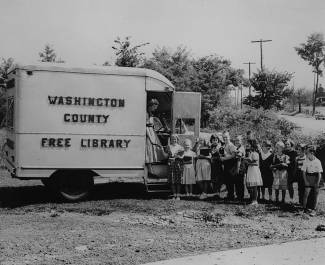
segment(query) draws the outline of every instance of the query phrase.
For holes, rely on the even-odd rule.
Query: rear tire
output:
[[[61,198],[68,201],[72,202],[81,200],[86,198],[89,194],[94,184],[93,176],[87,172],[79,171],[63,171],[54,178],[56,189]]]

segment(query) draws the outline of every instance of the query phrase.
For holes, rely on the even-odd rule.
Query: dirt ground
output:
[[[237,203],[227,203],[222,200],[186,200],[176,201],[169,199],[167,195],[156,195],[150,197],[144,193],[142,185],[128,185],[114,184],[97,186],[88,201],[76,203],[63,203],[54,197],[37,181],[22,181],[10,179],[3,171],[0,177],[0,200],[3,204],[0,208],[0,265],[40,264],[138,264],[200,253],[260,245],[325,236],[325,232],[319,232],[314,229],[320,224],[325,224],[325,191],[321,192],[318,215],[313,217],[303,214],[297,205],[276,206],[272,204],[261,204],[255,207]]]

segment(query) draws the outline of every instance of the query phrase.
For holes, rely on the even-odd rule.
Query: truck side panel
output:
[[[102,170],[123,170],[126,175],[127,170],[143,171],[145,157],[145,130],[146,108],[145,77],[129,76],[106,75],[40,71],[30,71],[20,70],[19,88],[17,102],[19,108],[16,114],[17,124],[16,132],[17,136],[18,163],[20,177],[31,177],[27,170],[34,171],[38,169],[46,170],[68,168],[83,168],[92,169],[98,172]]]

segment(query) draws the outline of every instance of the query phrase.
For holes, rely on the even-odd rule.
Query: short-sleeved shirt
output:
[[[313,160],[306,158],[303,164],[301,169],[303,172],[310,173],[322,173],[323,171],[322,166],[320,160],[315,157]]]
[[[225,155],[225,156],[229,156],[233,155],[236,151],[237,150],[236,146],[232,143],[230,141],[229,145],[227,142],[224,147]]]

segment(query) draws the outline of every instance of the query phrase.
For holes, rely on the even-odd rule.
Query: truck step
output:
[[[171,192],[170,187],[166,178],[162,179],[147,179],[146,184],[146,189],[148,193],[169,193]]]

